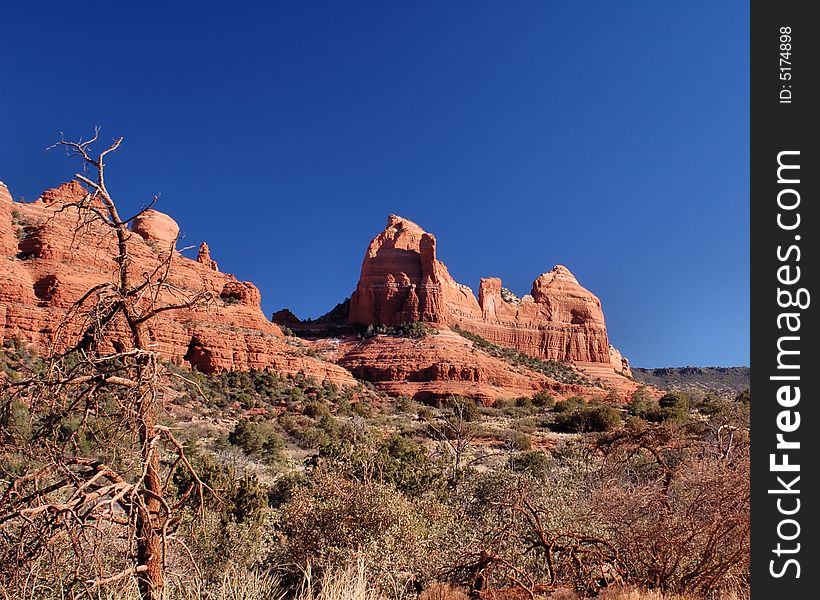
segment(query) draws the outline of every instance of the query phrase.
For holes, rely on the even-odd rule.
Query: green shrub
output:
[[[449,398],[445,401],[444,405],[456,418],[460,418],[467,422],[474,422],[480,420],[481,414],[479,409],[474,400],[458,396],[454,396]]]
[[[322,476],[315,486],[295,488],[289,503],[283,508],[278,526],[286,541],[283,551],[287,564],[304,565],[310,563],[319,570],[347,564],[353,555],[366,553],[372,564],[384,564],[386,568],[396,568],[404,571],[412,569],[412,564],[425,556],[425,549],[430,542],[429,532],[433,526],[404,495],[389,486],[368,482],[351,481],[333,476]]]
[[[444,485],[446,478],[442,470],[429,457],[424,447],[412,439],[398,435],[392,435],[380,445],[378,456],[379,467],[384,482],[393,485],[400,491],[410,496],[419,496],[427,491]]]
[[[561,401],[557,402],[554,407],[554,412],[559,413],[570,412],[579,408],[585,405],[584,399],[576,396],[575,397],[571,397]]]
[[[555,407],[556,401],[553,395],[548,392],[544,391],[539,391],[532,397],[532,401],[533,405],[540,408],[551,409]]]
[[[585,406],[561,413],[556,416],[555,424],[558,429],[577,433],[610,431],[617,428],[621,423],[620,415],[616,409],[608,405],[597,404]]]
[[[515,405],[520,408],[531,409],[535,406],[534,405],[532,398],[526,396],[522,396],[515,399]]]
[[[242,419],[236,423],[235,427],[228,437],[228,442],[232,445],[237,447],[250,456],[268,462],[274,462],[281,459],[284,446],[282,439],[273,428],[271,424],[254,423],[246,419]]]
[[[539,478],[544,476],[548,471],[550,464],[550,459],[544,452],[535,450],[523,452],[514,457],[511,462],[511,467],[513,471],[521,473],[526,473]]]
[[[510,449],[517,451],[528,451],[532,449],[531,437],[522,431],[511,430],[504,435],[505,446]]]
[[[329,413],[327,406],[320,402],[315,400],[307,402],[304,406],[303,405],[302,414],[311,418],[316,419],[321,417]]]
[[[690,406],[690,401],[688,395],[682,392],[669,392],[658,400],[658,406],[662,409],[662,421],[684,421],[688,418]]]

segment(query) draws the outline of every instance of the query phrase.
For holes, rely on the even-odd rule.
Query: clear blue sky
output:
[[[437,236],[439,255],[456,279],[476,289],[481,276],[499,276],[515,293],[527,293],[534,278],[557,263],[566,264],[602,301],[612,340],[637,366],[749,365],[749,103],[747,3],[702,1],[492,2],[473,1],[351,2],[293,2],[185,3],[4,2],[0,8],[2,43],[0,98],[0,175],[15,196],[34,200],[42,190],[70,177],[76,166],[56,151],[43,152],[61,133],[78,138],[100,124],[104,139],[125,135],[123,150],[109,162],[110,184],[125,208],[136,208],[161,191],[159,208],[179,220],[188,245],[207,240],[222,269],[260,286],[265,313],[287,306],[302,317],[319,315],[353,292],[366,246],[392,211],[412,219]]]

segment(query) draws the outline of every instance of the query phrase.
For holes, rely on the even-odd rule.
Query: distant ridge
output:
[[[708,392],[727,397],[733,396],[742,391],[750,389],[750,367],[671,367],[651,369],[647,369],[632,367],[633,378],[643,383],[667,390],[694,391]]]

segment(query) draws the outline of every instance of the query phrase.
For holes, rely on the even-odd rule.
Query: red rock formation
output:
[[[349,321],[354,323],[394,325],[416,321],[447,324],[453,322],[453,317],[462,314],[479,315],[479,308],[474,295],[469,288],[458,283],[451,277],[445,265],[436,259],[436,239],[413,222],[395,215],[390,215],[386,229],[371,241],[363,262],[360,280],[351,298]]]
[[[71,183],[46,192],[33,203],[14,203],[5,186],[0,187],[0,340],[15,338],[31,341],[42,353],[69,340],[55,338],[57,328],[74,302],[93,286],[112,279],[116,270],[115,239],[107,228],[98,222],[86,222],[78,210],[66,204],[84,199],[85,191],[79,184]],[[177,291],[163,293],[159,303],[178,303],[180,298],[206,294],[212,298],[210,302],[198,308],[163,312],[148,323],[155,348],[168,360],[190,362],[193,366],[209,372],[226,370],[270,367],[284,374],[295,374],[300,371],[321,381],[326,379],[345,386],[356,382],[342,367],[306,355],[303,349],[287,343],[278,327],[266,319],[260,308],[260,293],[254,285],[213,269],[210,263],[193,261],[175,252],[172,260],[168,281]],[[135,280],[148,276],[166,258],[178,234],[179,228],[171,217],[151,209],[135,220],[129,243],[132,275]],[[77,326],[67,334],[77,334]]]
[[[170,216],[150,208],[134,219],[132,226],[133,232],[139,235],[147,242],[156,244],[158,249],[165,250],[169,248],[174,247],[180,230],[178,225]]]
[[[296,325],[301,325],[301,320],[297,316],[288,309],[283,309],[272,314],[271,321],[277,325],[290,327]]]
[[[481,279],[477,300],[471,289],[456,282],[436,256],[436,239],[413,222],[390,214],[386,229],[372,240],[365,256],[358,286],[351,299],[349,319],[352,323],[396,325],[405,322],[419,321],[445,325],[457,325],[498,345],[512,348],[529,355],[549,360],[611,364],[618,372],[625,371],[625,364],[612,356],[600,301],[596,296],[581,286],[567,268],[559,265],[535,279],[531,293],[518,300],[503,291],[500,278]]]
[[[212,259],[211,257],[209,248],[206,242],[202,242],[198,249],[198,254],[196,260],[199,263],[204,265],[212,270],[219,271],[217,262]]]
[[[605,389],[560,383],[534,371],[517,367],[474,348],[472,342],[449,330],[443,330],[420,339],[405,338],[394,336],[377,336],[366,340],[346,339],[340,343],[338,363],[348,369],[358,378],[373,382],[377,388],[392,395],[404,395],[427,401],[458,395],[478,399],[487,403],[499,398],[512,398],[524,395],[530,396],[541,390],[548,390],[557,396],[582,395],[588,397],[603,397],[606,393]]]

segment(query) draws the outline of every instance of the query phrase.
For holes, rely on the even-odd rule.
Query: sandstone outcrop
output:
[[[455,315],[479,315],[479,306],[470,288],[457,283],[450,275],[445,265],[436,259],[436,239],[413,222],[396,215],[390,215],[386,229],[371,241],[362,265],[361,276],[356,290],[351,297],[349,319],[351,323],[394,325],[416,321],[445,324],[453,322]]]
[[[132,231],[140,236],[147,242],[156,244],[158,249],[165,250],[174,247],[180,231],[178,224],[170,216],[150,208],[133,220]]]
[[[209,247],[206,242],[202,242],[199,247],[197,256],[196,261],[201,264],[212,270],[219,271],[217,262],[211,258],[210,251]]]
[[[271,319],[272,322],[278,325],[288,327],[301,324],[301,320],[292,312],[288,309],[283,309],[272,314]]]
[[[611,365],[615,371],[628,374],[628,365],[616,350],[611,351],[600,300],[582,286],[566,267],[559,265],[535,279],[530,293],[519,299],[502,287],[502,281],[497,278],[481,279],[477,299],[470,288],[455,281],[436,255],[436,238],[413,222],[396,215],[389,215],[386,229],[371,241],[364,258],[359,283],[351,299],[349,317],[351,323],[394,325],[418,321],[445,326],[457,325],[494,343],[545,360]]]
[[[116,240],[105,226],[98,222],[86,222],[79,211],[68,205],[84,199],[85,189],[77,183],[69,183],[44,193],[39,200],[29,203],[15,203],[4,184],[0,187],[0,341],[15,338],[30,342],[43,353],[67,343],[78,332],[69,327],[66,338],[57,338],[56,333],[73,303],[95,285],[112,280],[116,270]],[[277,326],[266,319],[260,308],[260,292],[254,285],[218,271],[211,262],[191,260],[174,251],[168,278],[175,291],[164,291],[159,303],[179,303],[181,298],[199,297],[207,300],[193,308],[163,312],[150,321],[148,328],[155,348],[166,359],[178,362],[188,361],[194,367],[210,372],[237,369],[272,368],[284,374],[296,374],[300,371],[321,381],[325,379],[344,385],[355,384],[354,378],[343,368],[308,355],[305,349],[288,343]],[[150,209],[134,221],[129,244],[132,276],[136,281],[148,276],[166,259],[180,230],[172,217]]]
[[[559,397],[578,395],[603,397],[606,393],[603,389],[561,383],[534,371],[512,365],[476,349],[470,341],[451,331],[443,330],[419,339],[392,336],[378,336],[364,340],[349,338],[340,343],[338,363],[348,369],[358,378],[373,382],[377,388],[391,395],[406,395],[422,401],[438,400],[453,395],[469,397],[488,403],[499,398],[513,398],[524,395],[530,396],[539,391],[548,391]]]

